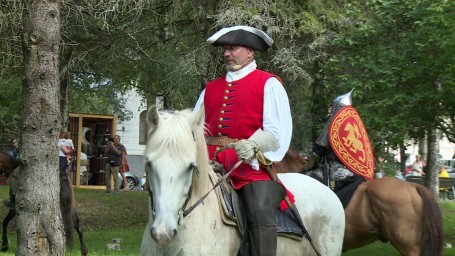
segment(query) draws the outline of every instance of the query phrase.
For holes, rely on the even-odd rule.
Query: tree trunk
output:
[[[426,173],[425,185],[433,192],[436,198],[438,198],[439,192],[439,166],[437,162],[437,155],[439,152],[439,144],[438,135],[436,130],[429,131],[427,136],[428,140],[427,146],[428,151],[425,171]]]
[[[60,82],[60,103],[59,101],[60,107],[60,112],[62,120],[61,125],[62,123],[62,127],[68,127],[69,117],[69,99],[68,95],[69,87],[68,88],[69,82],[69,75],[68,75],[61,76],[62,80]]]
[[[428,148],[428,135],[425,135],[424,137],[419,140],[418,145],[418,153],[421,157],[422,160],[426,161],[428,160],[427,156],[429,151]]]
[[[408,156],[407,154],[406,156],[406,147],[402,141],[399,145],[400,155],[400,169],[403,175],[403,177],[405,177],[407,173],[406,172],[406,160]]]
[[[24,118],[22,132],[22,138],[21,157],[24,162],[19,174],[19,190],[17,194],[16,208],[18,212],[17,218],[18,234],[18,242],[16,255],[65,255],[64,240],[59,201],[58,155],[56,149],[56,144],[61,124],[59,101],[59,70],[58,66],[60,35],[60,0],[25,0],[23,18],[23,46],[25,77],[23,84],[24,112]]]

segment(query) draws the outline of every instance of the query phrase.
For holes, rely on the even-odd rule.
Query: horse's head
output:
[[[203,108],[196,113],[190,110],[158,112],[155,107],[151,107],[148,111],[147,120],[149,129],[145,155],[146,157],[146,167],[148,179],[148,189],[150,192],[150,208],[153,219],[152,229],[150,231],[153,238],[158,244],[165,245],[171,243],[177,232],[179,216],[190,198],[192,181],[193,176],[202,157],[207,158],[207,153],[200,155],[197,150],[202,146],[205,148],[203,136]]]

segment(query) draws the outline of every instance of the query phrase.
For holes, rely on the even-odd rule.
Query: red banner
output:
[[[363,123],[357,111],[351,106],[346,106],[339,111],[333,119],[329,129],[329,139],[332,149],[343,164],[350,170],[357,174],[362,176],[367,179],[374,179],[374,158],[369,138]]]

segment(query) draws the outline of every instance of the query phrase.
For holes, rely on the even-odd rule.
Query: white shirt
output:
[[[273,133],[280,147],[273,151],[265,152],[264,154],[270,161],[281,161],[288,149],[289,148],[292,136],[292,119],[288,97],[283,85],[275,77],[271,77],[266,82],[264,90],[263,130]],[[245,77],[257,68],[255,60],[250,63],[239,71],[228,71],[226,75],[226,82],[236,81]],[[205,93],[205,88],[200,95],[198,100],[193,111],[198,111],[203,101]],[[254,158],[251,164],[256,170],[258,167],[257,160]]]
[[[65,139],[59,139],[58,143],[57,144],[58,155],[62,157],[65,157],[65,153],[62,151],[61,146],[64,145],[65,141]]]
[[[57,146],[59,154],[59,156],[63,156],[64,157],[66,156],[61,147],[63,146],[68,147],[69,147],[74,150],[74,145],[71,139],[59,139]]]

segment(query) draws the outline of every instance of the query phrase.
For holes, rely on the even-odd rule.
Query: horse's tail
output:
[[[424,208],[423,217],[423,221],[422,223],[423,227],[421,239],[420,254],[421,256],[430,255],[437,256],[442,255],[443,245],[443,231],[442,216],[441,211],[433,193],[425,187],[420,185],[421,186],[416,186],[417,191],[422,199]]]
[[[73,249],[74,239],[73,241],[74,236],[73,227],[73,213],[74,211],[72,186],[67,174],[65,173],[60,173],[60,207],[63,220],[65,235],[66,241],[66,245],[69,249]]]

